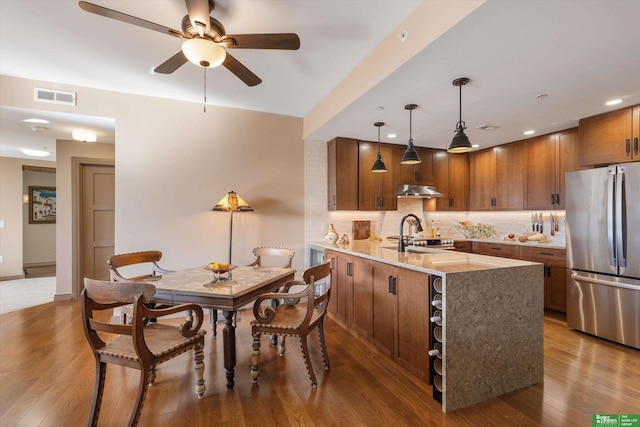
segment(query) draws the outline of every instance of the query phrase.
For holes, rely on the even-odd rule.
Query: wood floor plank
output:
[[[257,385],[253,385],[249,374],[251,359],[250,311],[244,311],[238,322],[235,388],[227,391],[223,364],[222,335],[212,340],[209,329],[205,346],[205,396],[201,400],[196,397],[192,353],[181,355],[159,366],[156,382],[149,390],[140,420],[140,426],[192,427],[197,426],[447,426],[588,426],[594,413],[637,413],[640,396],[640,351],[567,329],[561,318],[545,316],[545,353],[544,382],[447,414],[431,396],[431,388],[388,359],[371,345],[357,338],[329,318],[324,329],[332,369],[324,371],[316,333],[309,336],[311,358],[318,381],[318,389],[311,388],[297,338],[288,338],[285,356],[281,357],[269,346],[267,337],[262,341],[260,375]],[[78,301],[58,301],[0,315],[0,426],[31,426],[86,425],[93,392],[95,362],[83,333]],[[138,387],[139,371],[109,365],[99,426],[121,426],[127,422]]]

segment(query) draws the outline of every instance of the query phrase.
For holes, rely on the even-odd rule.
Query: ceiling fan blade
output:
[[[179,52],[160,65],[154,69],[154,72],[159,73],[166,74],[170,74],[177,70],[180,67],[185,64],[188,60],[181,50]]]
[[[226,67],[230,71],[244,82],[249,86],[255,86],[261,83],[263,81],[256,75],[227,52],[225,60],[222,65]]]
[[[300,40],[297,34],[293,33],[276,33],[274,34],[251,34],[229,35],[224,35],[222,42],[226,47],[231,48],[260,49],[273,49],[294,50],[298,50],[300,46]]]
[[[187,38],[179,31],[139,18],[116,11],[84,1],[79,1],[79,6],[85,11],[109,18],[115,19],[127,23],[159,32],[177,37],[183,39]]]
[[[210,27],[210,13],[214,5],[210,3],[209,0],[185,0],[189,18],[193,27],[197,29],[198,27],[197,22],[206,28],[204,31],[205,33],[209,31]]]

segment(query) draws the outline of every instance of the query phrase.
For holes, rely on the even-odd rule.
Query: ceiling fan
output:
[[[260,84],[262,80],[234,57],[228,53],[226,49],[270,49],[297,50],[300,46],[300,41],[298,35],[294,33],[256,34],[240,34],[232,35],[226,34],[224,27],[220,22],[209,15],[214,8],[214,0],[185,0],[188,13],[182,20],[181,31],[176,30],[107,8],[83,1],[79,1],[79,6],[85,11],[177,37],[183,40],[182,50],[154,69],[156,73],[168,74],[172,73],[187,62],[191,62],[201,67],[210,68],[222,65],[249,86],[254,86]]]

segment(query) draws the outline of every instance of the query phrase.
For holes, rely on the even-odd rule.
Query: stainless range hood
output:
[[[446,197],[445,195],[435,190],[435,187],[427,186],[405,184],[401,184],[397,186],[397,198],[427,198],[442,197]]]

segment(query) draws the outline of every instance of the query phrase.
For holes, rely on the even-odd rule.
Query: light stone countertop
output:
[[[323,251],[327,249],[358,256],[404,268],[436,275],[508,268],[535,265],[533,262],[446,250],[432,249],[423,247],[413,248],[414,251],[401,253],[397,251],[397,245],[388,241],[379,242],[364,240],[357,240],[345,245],[335,244],[330,244],[326,242],[308,242],[310,248]]]

